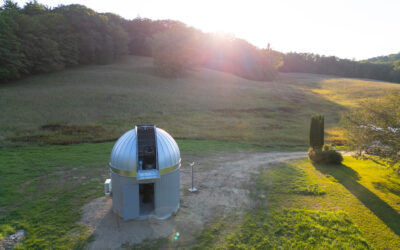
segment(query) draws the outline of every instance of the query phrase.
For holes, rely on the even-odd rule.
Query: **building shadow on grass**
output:
[[[322,173],[333,176],[337,181],[341,184],[355,196],[369,209],[391,229],[395,233],[400,236],[400,214],[394,209],[384,201],[375,194],[365,187],[357,181],[361,178],[356,171],[349,167],[345,165],[331,165],[313,164],[316,169]]]

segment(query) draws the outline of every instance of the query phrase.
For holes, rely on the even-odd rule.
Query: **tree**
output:
[[[280,52],[270,49],[265,49],[267,50],[263,50],[265,54],[265,60],[276,70],[277,70],[283,66],[284,62],[283,60],[284,54]],[[267,45],[270,46],[270,44]]]
[[[198,47],[197,42],[197,35],[195,30],[179,24],[171,27],[167,30],[153,36],[149,41],[151,43],[153,60],[158,72],[163,75],[169,77],[176,77],[182,75],[187,70],[196,65],[196,52]]]
[[[269,49],[265,51],[256,47],[242,39],[238,39],[232,36],[222,36],[215,34],[207,34],[177,21],[141,19],[127,20],[117,15],[110,13],[98,13],[84,6],[76,4],[68,5],[62,5],[53,9],[47,7],[34,0],[27,3],[21,8],[11,0],[6,0],[0,10],[0,81],[11,79],[16,79],[25,75],[46,72],[51,72],[75,65],[95,63],[107,64],[128,53],[135,55],[152,56],[157,70],[162,74],[168,76],[178,76],[194,66],[201,66],[228,72],[251,80],[269,80],[274,78],[282,61],[282,54]]]
[[[100,14],[82,5],[72,4],[74,5],[62,6],[54,9],[54,12],[62,14],[65,18],[67,23],[70,27],[75,38],[79,53],[79,64],[98,63],[105,64],[111,62],[120,56],[127,53],[128,36],[123,27],[123,21],[118,16],[110,14]]]
[[[321,150],[324,144],[324,116],[322,115],[313,115],[311,118],[310,127],[309,140],[309,144],[312,149],[317,150]]]
[[[308,152],[308,156],[310,160],[314,163],[319,164],[332,164],[337,165],[342,163],[343,159],[342,155],[338,152],[336,150],[332,149],[328,146],[324,146],[324,115],[313,115],[311,118],[310,125],[309,142],[310,148]]]
[[[23,59],[23,55],[20,50],[21,44],[16,34],[18,28],[18,24],[14,21],[13,17],[16,13],[9,7],[0,10],[0,80],[6,80],[15,79],[19,77],[24,70]],[[8,5],[12,5],[9,2]]]
[[[400,158],[399,152],[400,152],[400,92],[390,92],[385,96],[376,100],[367,100],[361,103],[361,104],[358,108],[345,113],[342,116],[342,121],[347,130],[349,144],[351,148],[361,151],[366,151],[384,158],[390,159],[392,163],[398,162]]]
[[[67,67],[85,63],[109,63],[119,57],[128,53],[128,46],[129,38],[126,31],[128,21],[112,13],[101,14],[80,5],[59,6],[53,10],[35,1],[28,2],[22,9],[14,1],[6,0],[0,8],[0,81],[15,79],[31,74],[56,71]]]
[[[36,1],[26,3],[23,9],[22,8],[22,13],[30,16],[39,15],[48,12],[48,10],[45,5],[40,4],[35,0]]]
[[[63,59],[60,53],[57,42],[53,40],[50,34],[49,28],[55,16],[48,12],[40,12],[41,14],[34,15],[32,16],[24,14],[20,14],[17,20],[19,24],[18,36],[21,42],[21,50],[24,55],[26,71],[30,74],[50,72],[64,68]]]
[[[2,7],[3,10],[12,10],[16,11],[15,10],[19,11],[20,9],[17,3],[15,3],[11,0],[5,0],[4,3],[4,5]]]

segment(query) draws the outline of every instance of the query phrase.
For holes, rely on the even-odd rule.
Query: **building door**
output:
[[[140,210],[140,215],[143,216],[154,214],[154,210],[155,206],[154,207],[155,202],[154,195],[154,183],[142,183],[144,184],[139,184],[139,190]]]

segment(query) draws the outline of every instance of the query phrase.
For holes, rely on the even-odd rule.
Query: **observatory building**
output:
[[[105,193],[112,196],[113,211],[118,214],[125,220],[152,217],[163,219],[167,218],[178,211],[180,204],[180,169],[181,163],[180,152],[176,142],[167,132],[152,125],[140,125],[122,135],[115,144],[112,150],[110,164],[109,162],[111,179],[106,180],[105,185]]]

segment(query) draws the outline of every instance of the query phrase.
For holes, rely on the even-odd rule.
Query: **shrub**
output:
[[[322,150],[310,148],[308,152],[308,156],[311,161],[315,163],[334,164],[341,164],[343,160],[343,159],[342,155],[338,152],[334,150],[332,150],[325,146],[324,150]]]
[[[324,115],[313,115],[311,118],[310,124],[309,143],[310,147],[316,150],[321,150],[324,144]]]

